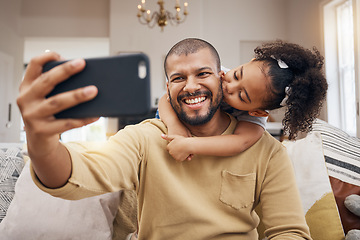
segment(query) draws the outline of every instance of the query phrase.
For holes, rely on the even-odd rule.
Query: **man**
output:
[[[57,137],[63,131],[84,125],[95,120],[91,119],[78,120],[74,119],[58,120],[52,115],[69,107],[94,98],[97,93],[96,87],[88,87],[45,99],[45,97],[57,83],[82,70],[84,66],[84,60],[76,60],[62,65],[41,75],[42,65],[51,60],[58,60],[59,56],[52,52],[33,59],[29,65],[20,89],[18,104],[23,116],[27,134],[28,150],[32,160],[33,178],[39,187],[55,196],[70,199],[77,199],[123,189],[136,190],[138,198],[139,239],[257,239],[257,227],[259,219],[254,210],[257,205],[261,203],[266,234],[269,239],[310,239],[308,227],[305,222],[290,162],[284,148],[266,132],[254,146],[241,154],[231,157],[194,156],[192,160],[180,163],[173,160],[166,149],[167,143],[160,135],[168,133],[165,125],[158,119],[147,120],[140,124],[126,127],[99,148],[86,151],[79,151],[69,145],[60,144]],[[218,109],[222,98],[220,75],[220,61],[216,50],[208,43],[199,39],[185,39],[172,48],[166,59],[165,68],[168,79],[168,94],[173,108],[194,136],[211,136],[223,134],[232,134],[236,125],[235,119]],[[197,104],[187,104],[187,99],[196,93],[203,100]]]

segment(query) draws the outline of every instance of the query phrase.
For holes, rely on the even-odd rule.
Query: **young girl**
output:
[[[295,44],[278,40],[273,42],[266,43],[254,50],[255,58],[249,62],[225,73],[221,70],[220,74],[223,82],[223,110],[235,116],[239,122],[233,135],[206,137],[190,137],[190,134],[177,117],[165,96],[160,99],[159,106],[160,117],[168,127],[168,135],[163,135],[163,138],[169,141],[168,148],[170,154],[178,161],[190,160],[193,154],[224,156],[230,156],[235,155],[249,148],[262,136],[264,129],[264,123],[269,110],[286,107],[285,117],[282,122],[285,131],[289,136],[289,140],[297,137],[298,132],[307,132],[311,130],[312,124],[318,115],[326,95],[328,86],[322,70],[323,64],[323,58],[315,47],[312,51]],[[199,100],[195,96],[189,104],[196,104]]]

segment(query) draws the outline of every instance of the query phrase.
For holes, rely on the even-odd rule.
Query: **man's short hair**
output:
[[[219,55],[216,49],[208,42],[204,40],[195,38],[189,38],[182,40],[174,45],[169,51],[166,56],[164,62],[164,67],[166,78],[167,76],[167,71],[166,66],[168,57],[174,54],[179,56],[184,54],[185,55],[186,55],[198,52],[200,50],[205,48],[209,49],[213,56],[216,62],[217,67],[217,71],[219,72],[221,68]]]

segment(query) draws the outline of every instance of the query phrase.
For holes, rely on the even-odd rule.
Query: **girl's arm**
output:
[[[191,135],[189,131],[182,123],[178,118],[171,105],[167,99],[167,95],[166,94],[160,98],[158,106],[159,110],[160,119],[164,122],[168,129],[168,135],[178,135],[186,137],[190,137]]]
[[[226,135],[207,137],[190,137],[186,138],[179,136],[164,136],[162,137],[170,142],[167,147],[169,152],[175,159],[179,161],[183,161],[186,156],[193,154],[207,155],[220,156],[232,156],[240,153],[244,151],[250,147],[258,141],[262,135],[264,131],[262,127],[254,123],[244,121],[240,121],[237,125],[234,134],[230,135]]]

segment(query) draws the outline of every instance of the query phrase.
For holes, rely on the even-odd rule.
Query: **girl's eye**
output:
[[[238,80],[238,78],[236,74],[236,71],[234,71],[234,79],[237,80]]]
[[[240,89],[239,92],[239,99],[243,102],[245,102],[241,95],[242,91]]]

